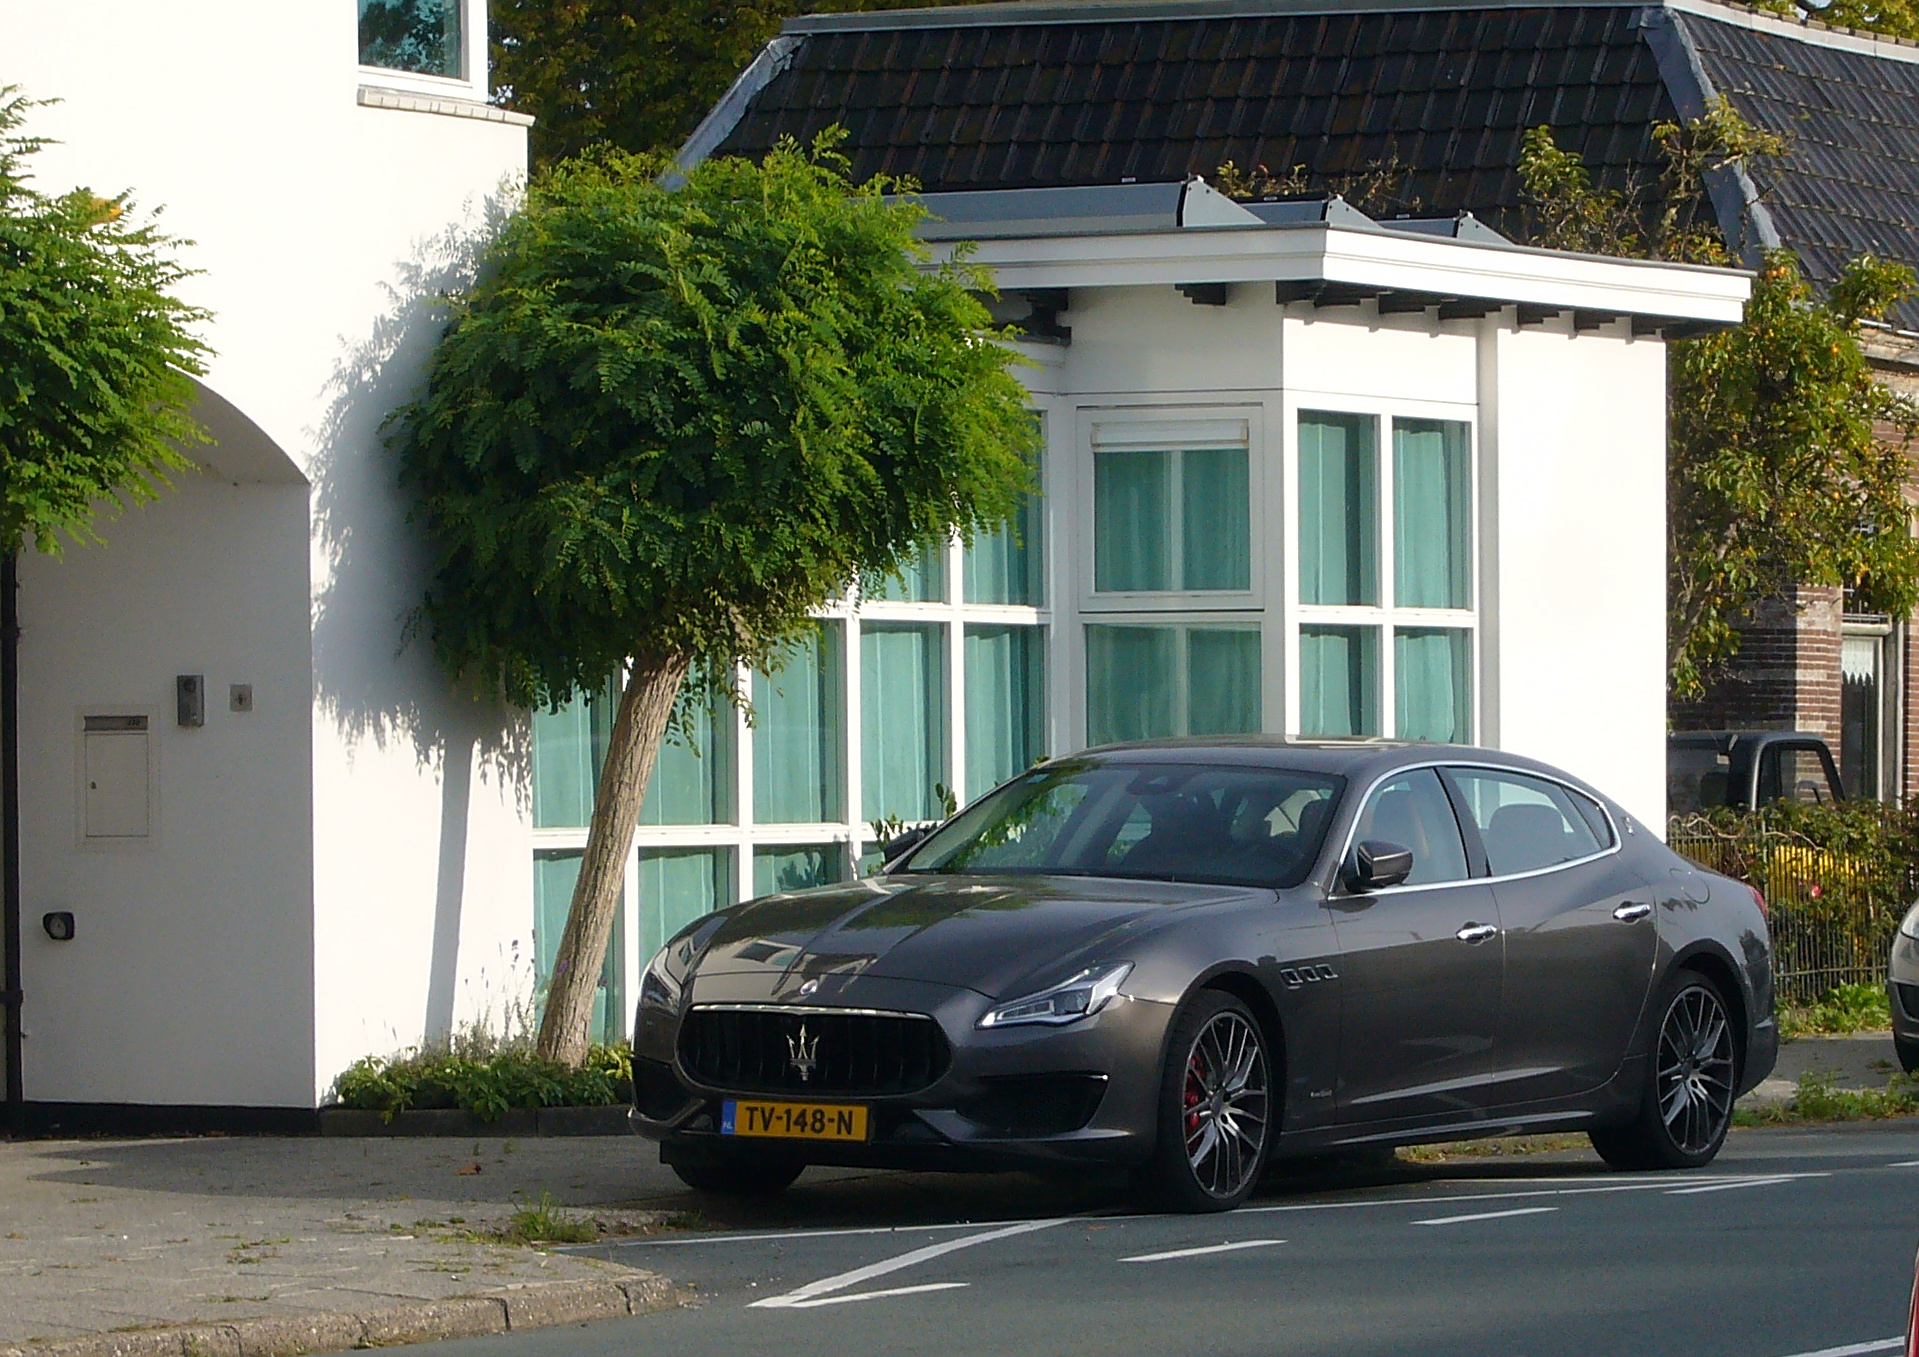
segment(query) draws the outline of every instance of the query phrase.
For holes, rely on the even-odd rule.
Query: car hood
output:
[[[899,980],[965,987],[997,999],[1050,965],[1096,960],[1179,911],[1270,893],[1234,887],[1072,877],[927,875],[870,878],[849,884],[763,898],[732,909],[706,945],[696,971],[702,977],[764,975],[767,996],[792,997],[805,982],[818,979],[820,997],[844,993],[855,979]]]

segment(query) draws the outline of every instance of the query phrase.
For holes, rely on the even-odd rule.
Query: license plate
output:
[[[720,1131],[724,1135],[747,1137],[784,1138],[837,1141],[866,1141],[868,1133],[868,1107],[853,1105],[747,1101],[723,1102]]]

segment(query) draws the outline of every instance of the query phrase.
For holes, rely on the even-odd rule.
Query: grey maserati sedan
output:
[[[1641,1169],[1701,1166],[1720,1150],[1737,1096],[1771,1072],[1777,1049],[1765,903],[1750,887],[1691,865],[1597,789],[1545,765],[1490,750],[1431,745],[1319,744],[1240,737],[1102,747],[1038,765],[935,828],[894,840],[879,874],[847,884],[769,896],[706,916],[671,939],[646,968],[635,1023],[634,1124],[690,1186],[719,1193],[778,1192],[809,1164],[915,1168],[1126,1168],[1164,1209],[1207,1212],[1237,1206],[1277,1157],[1521,1132],[1581,1128],[1612,1166]]]

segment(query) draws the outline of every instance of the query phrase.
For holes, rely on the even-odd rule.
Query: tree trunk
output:
[[[635,659],[620,701],[598,787],[586,847],[555,961],[537,1041],[537,1054],[543,1058],[578,1067],[586,1058],[594,998],[618,908],[626,863],[640,810],[670,713],[690,667],[686,656]]]

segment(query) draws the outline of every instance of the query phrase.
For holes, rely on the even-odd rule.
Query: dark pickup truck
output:
[[[1844,799],[1834,758],[1826,742],[1817,735],[1787,731],[1703,731],[1670,733],[1668,761],[1668,814],[1683,814],[1724,806],[1751,810],[1781,800],[1826,804]]]

